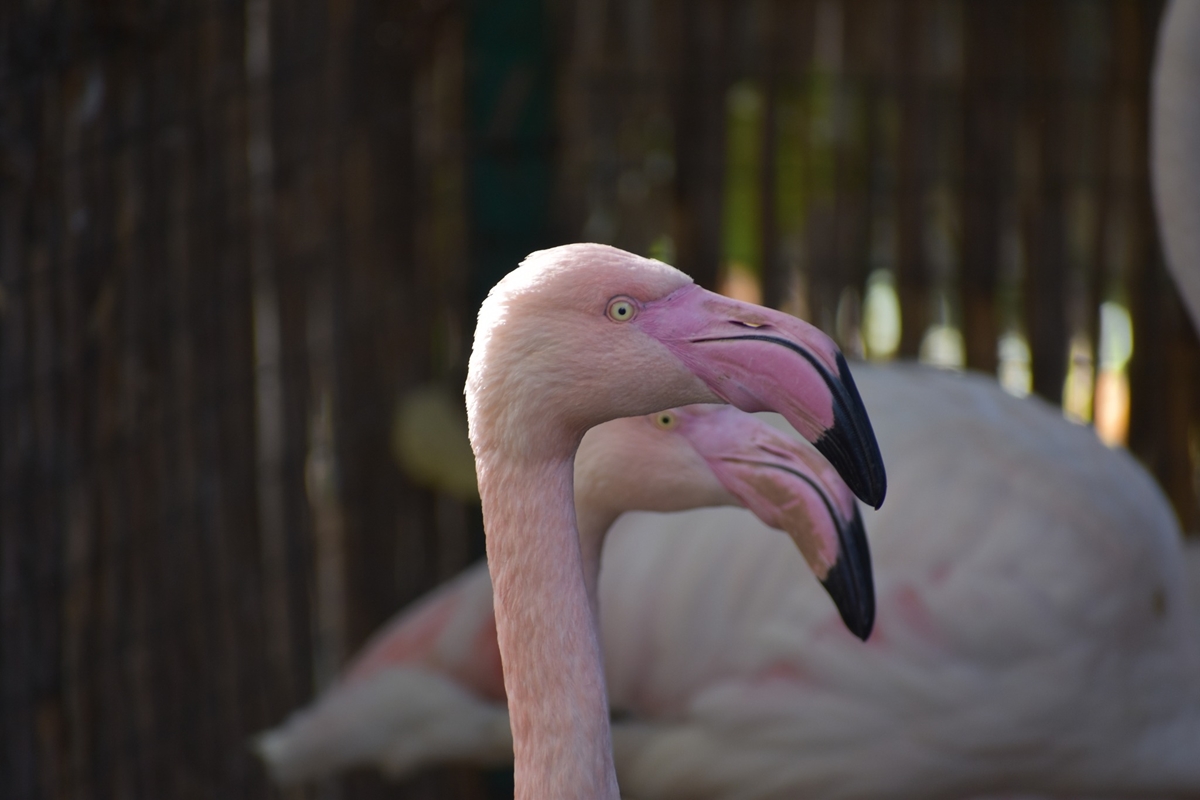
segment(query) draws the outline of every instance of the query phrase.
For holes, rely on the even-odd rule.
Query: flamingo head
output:
[[[878,508],[886,492],[885,472],[871,425],[842,355],[827,335],[793,316],[711,293],[671,266],[603,245],[576,243],[534,253],[494,288],[480,310],[466,389],[471,438],[476,455],[501,447],[511,459],[526,453],[572,452],[588,428],[613,418],[643,415],[687,403],[728,403],[746,411],[777,410],[830,461],[857,496]]]
[[[875,607],[870,555],[863,525],[853,494],[831,465],[808,443],[779,431],[758,418],[725,405],[695,405],[607,422],[590,430],[584,437],[576,461],[576,500],[581,512],[597,514],[601,520],[595,529],[603,529],[625,510],[672,512],[707,506],[742,505],[756,514],[765,524],[788,533],[834,601],[848,629],[864,640],[873,626]]]

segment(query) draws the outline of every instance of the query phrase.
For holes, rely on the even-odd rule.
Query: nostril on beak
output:
[[[767,454],[786,461],[789,457],[789,454],[776,448],[771,447],[767,445],[759,444],[758,447],[761,451]]]

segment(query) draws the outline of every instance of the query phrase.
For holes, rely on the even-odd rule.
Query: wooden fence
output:
[[[565,240],[595,239],[668,258],[707,285],[748,286],[770,303],[802,311],[853,350],[864,346],[868,286],[893,285],[900,307],[899,356],[917,356],[931,329],[960,335],[965,366],[996,372],[1003,337],[1028,342],[1031,388],[1057,403],[1074,362],[1085,377],[1099,365],[1101,302],[1119,302],[1133,317],[1129,446],[1161,479],[1189,529],[1200,524],[1195,488],[1200,372],[1198,346],[1161,267],[1146,179],[1146,87],[1159,6],[1135,0],[1053,2],[849,0],[439,0],[30,2],[0,5],[0,797],[267,797],[271,792],[246,740],[309,699],[380,621],[482,553],[478,510],[410,483],[388,448],[395,405],[408,389],[430,382],[460,386],[478,298],[524,251]],[[366,773],[293,794],[323,798],[503,796],[504,777],[450,769],[390,787]]]
[[[731,268],[751,274],[767,303],[798,311],[855,350],[861,345],[861,301],[871,273],[886,278],[897,293],[902,323],[896,356],[917,357],[932,328],[957,332],[964,366],[996,374],[1006,340],[1027,347],[1032,391],[1057,404],[1065,399],[1084,419],[1111,397],[1103,393],[1100,310],[1103,303],[1130,311],[1135,346],[1126,377],[1130,386],[1129,446],[1160,478],[1188,531],[1200,529],[1196,463],[1200,394],[1196,337],[1163,270],[1149,195],[1146,155],[1147,86],[1160,5],[1129,0],[1056,2],[779,0],[609,3],[578,0],[563,11],[562,148],[559,188],[569,237],[600,238],[638,252],[672,251],[675,263],[704,283],[718,284]]]

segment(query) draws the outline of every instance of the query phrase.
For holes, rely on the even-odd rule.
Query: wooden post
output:
[[[1061,402],[1067,357],[1064,206],[1062,163],[1064,141],[1062,100],[1063,82],[1060,44],[1063,38],[1061,7],[1055,3],[1028,2],[1022,5],[1022,35],[1026,50],[1024,81],[1032,88],[1032,101],[1026,105],[1022,125],[1032,145],[1029,155],[1034,173],[1031,184],[1025,188],[1023,223],[1027,267],[1024,283],[1024,302],[1032,359],[1033,391],[1055,404]]]
[[[682,17],[685,28],[682,60],[674,109],[674,126],[676,161],[675,238],[677,250],[677,266],[703,286],[715,289],[721,257],[721,227],[726,89],[727,33],[725,4],[719,0],[694,0]]]
[[[925,198],[929,160],[927,140],[931,133],[930,90],[924,68],[924,54],[929,44],[927,36],[929,3],[925,0],[906,4],[899,26],[900,96],[901,108],[897,196],[897,269],[896,284],[900,302],[902,325],[898,356],[906,358],[916,358],[923,337],[930,323],[931,281],[924,253]]]
[[[965,70],[962,173],[963,240],[960,285],[962,304],[962,326],[968,367],[990,373],[996,373],[999,330],[996,303],[996,283],[1001,264],[1001,225],[1005,196],[1012,188],[1014,130],[1011,103],[1017,77],[1013,63],[1017,8],[1013,3],[1001,0],[965,3]]]

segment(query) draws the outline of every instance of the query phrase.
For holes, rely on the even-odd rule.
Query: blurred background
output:
[[[1114,446],[1128,446],[1166,488],[1187,531],[1200,529],[1200,348],[1161,263],[1147,179],[1147,84],[1160,4],[1140,0],[260,0],[12,0],[0,9],[0,798],[252,798],[275,796],[246,742],[308,700],[388,615],[483,554],[482,526],[468,490],[429,467],[400,466],[406,452],[462,448],[454,434],[476,310],[487,289],[531,250],[568,241],[602,241],[674,263],[705,285],[809,318],[860,358],[910,358],[995,374],[1012,393],[1040,395]],[[284,796],[322,798],[512,797],[504,774],[446,770],[393,786],[366,772]]]

